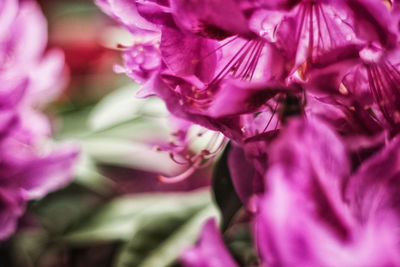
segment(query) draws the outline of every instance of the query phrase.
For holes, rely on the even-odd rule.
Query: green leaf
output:
[[[30,202],[29,208],[36,216],[46,231],[56,235],[60,234],[73,225],[84,216],[89,213],[103,201],[99,196],[92,191],[89,191],[75,183],[74,183],[63,189],[56,192],[54,192],[39,200],[35,200]]]
[[[197,191],[193,193],[157,193],[128,196],[118,198],[105,205],[98,210],[91,216],[87,218],[80,224],[66,233],[62,239],[65,242],[73,244],[85,244],[95,242],[102,242],[118,240],[127,241],[142,229],[144,225],[153,224],[162,218],[181,218],[186,220],[210,205],[211,201],[210,193],[204,191]]]
[[[3,265],[0,266],[13,266],[17,267],[30,266],[34,266],[34,262],[45,252],[48,245],[48,237],[45,232],[40,229],[36,229],[34,230],[30,229],[30,231],[25,230],[21,230],[17,232],[9,242],[12,251],[8,254],[11,258],[12,263]],[[3,257],[1,263],[4,264]]]
[[[124,139],[117,139],[110,137],[105,138],[101,137],[97,137],[81,141],[82,149],[92,157],[96,162],[104,164],[132,168],[145,171],[159,173],[167,175],[175,175],[178,173],[183,171],[183,167],[173,162],[167,153],[157,151],[153,146],[142,143]]]
[[[138,89],[137,85],[130,83],[131,84],[115,90],[102,98],[100,102],[94,106],[88,106],[81,108],[76,108],[60,113],[61,123],[61,130],[58,135],[58,139],[66,139],[70,138],[77,139],[81,139],[102,136],[107,136],[117,138],[127,138],[135,140],[142,140],[143,138],[167,138],[169,133],[172,129],[168,120],[168,113],[162,100],[155,98],[138,99],[135,95]]]
[[[229,231],[225,236],[225,241],[229,250],[231,254],[239,264],[241,266],[259,266],[258,258],[252,237],[251,233],[251,229],[249,223],[239,223],[235,225],[235,231]]]
[[[57,134],[56,139],[60,140],[71,139],[75,139],[79,138],[88,134],[90,130],[87,124],[87,119],[91,111],[91,107],[80,108],[82,109],[73,110],[69,111],[58,114],[60,119],[61,128]]]
[[[242,206],[242,204],[234,188],[231,178],[228,166],[227,159],[228,153],[230,148],[230,144],[228,144],[225,149],[222,156],[218,161],[214,169],[212,180],[212,185],[214,196],[215,201],[221,213],[222,217],[222,231],[225,231],[228,227],[232,219],[237,212]]]
[[[102,98],[100,102],[93,108],[89,117],[89,124],[92,130],[98,130],[109,127],[116,124],[123,122],[139,116],[139,112],[145,102],[143,99],[139,99],[135,97],[135,93],[137,90],[138,85],[132,84],[115,90],[106,96]]]
[[[151,267],[155,266],[160,267],[169,266],[175,262],[184,250],[195,242],[204,223],[208,218],[216,216],[216,211],[210,204],[193,214],[179,212],[170,216],[161,216],[154,219],[147,224],[143,224],[142,226],[132,238],[122,249],[115,263],[114,267]]]
[[[149,117],[142,116],[113,125],[107,128],[100,129],[89,133],[81,139],[87,140],[93,138],[105,137],[117,139],[125,139],[143,142],[149,142],[153,143],[155,139],[156,140],[166,140],[170,135],[171,130],[166,119],[167,118]]]
[[[97,131],[108,128],[121,123],[143,116],[166,117],[168,114],[164,103],[159,99],[153,98],[141,99],[136,97],[135,95],[140,85],[130,83],[130,84],[115,90],[103,98],[92,110],[88,122],[92,130]]]
[[[103,195],[107,195],[111,193],[114,186],[113,181],[102,175],[97,169],[92,159],[81,150],[81,154],[79,158],[79,162],[77,163],[76,172],[76,177],[74,182],[78,184],[86,187],[98,193]]]

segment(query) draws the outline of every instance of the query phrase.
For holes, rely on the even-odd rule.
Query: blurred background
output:
[[[57,47],[64,50],[69,81],[64,93],[53,103],[47,106],[45,112],[52,121],[54,138],[59,141],[71,140],[81,146],[81,154],[74,182],[65,188],[49,195],[43,199],[30,202],[26,213],[20,220],[19,230],[11,239],[0,245],[0,266],[42,267],[85,266],[179,266],[177,259],[184,248],[194,243],[204,220],[217,214],[208,187],[211,177],[211,168],[200,169],[188,179],[176,184],[164,184],[157,180],[158,174],[176,175],[186,168],[173,163],[167,152],[157,151],[156,147],[168,143],[171,139],[173,130],[163,102],[154,98],[138,99],[134,96],[139,87],[124,75],[113,73],[113,66],[122,62],[117,44],[129,44],[131,36],[110,19],[101,13],[91,0],[40,0],[39,3],[48,21],[49,33],[48,48]]]

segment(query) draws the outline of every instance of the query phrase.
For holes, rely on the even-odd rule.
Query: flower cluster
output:
[[[49,138],[51,133],[49,120],[37,110],[57,95],[63,86],[64,58],[62,52],[58,50],[51,50],[45,53],[47,42],[47,26],[46,21],[37,4],[32,1],[5,0],[0,2],[0,240],[5,239],[11,235],[17,227],[18,219],[23,213],[28,200],[40,198],[49,192],[57,189],[68,183],[72,177],[72,168],[77,158],[78,150],[74,145],[66,145],[52,149]]]
[[[124,66],[118,66],[117,70],[125,73],[143,85],[139,96],[155,95],[163,99],[172,115],[222,134],[231,141],[228,162],[233,183],[240,199],[251,214],[255,243],[259,253],[261,266],[395,266],[400,265],[399,241],[395,233],[400,223],[399,202],[397,197],[400,174],[398,169],[400,112],[399,2],[390,0],[138,0],[97,0],[97,4],[108,14],[125,26],[133,35],[136,42],[129,47],[123,47]],[[200,243],[183,255],[183,262],[188,266],[236,266],[232,258],[224,250],[223,243],[212,221],[206,223]],[[194,161],[189,157],[188,164],[198,167],[211,152],[206,148]]]

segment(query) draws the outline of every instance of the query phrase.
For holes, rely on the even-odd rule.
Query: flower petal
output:
[[[228,156],[228,164],[231,177],[234,187],[241,201],[246,205],[247,205],[250,199],[254,193],[263,191],[263,188],[258,188],[257,185],[256,180],[260,179],[260,178],[254,167],[248,160],[243,150],[238,146],[232,143]]]
[[[249,30],[247,21],[238,4],[231,0],[193,0],[189,1],[185,0],[171,0],[172,13],[174,14],[176,23],[183,29],[197,34],[204,37],[220,40],[232,35],[252,36],[253,34]]]
[[[169,69],[178,76],[184,76],[195,75],[203,81],[209,81],[214,73],[216,62],[216,56],[214,52],[216,47],[214,42],[203,38],[191,35],[186,35],[178,30],[167,27],[163,27],[160,47],[163,60]]]
[[[394,218],[398,221],[397,228],[400,223],[400,219],[399,215],[400,207],[398,200],[398,191],[400,188],[400,137],[394,139],[380,151],[372,156],[362,164],[356,173],[350,178],[347,186],[345,195],[350,204],[355,215],[360,221],[364,223],[372,219],[381,221],[386,216]]]
[[[158,31],[157,26],[148,21],[140,15],[137,9],[137,5],[136,1],[124,0],[95,0],[95,2],[102,10],[104,12],[127,27],[130,31],[135,32],[142,30],[154,31]]]
[[[234,261],[228,252],[219,233],[214,219],[210,219],[206,221],[204,226],[199,240],[197,244],[193,247],[185,251],[181,256],[181,260],[185,266],[190,267],[233,267],[238,266]]]

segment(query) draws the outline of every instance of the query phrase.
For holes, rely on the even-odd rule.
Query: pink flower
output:
[[[356,174],[351,174],[349,163],[345,147],[341,141],[331,129],[319,121],[306,121],[298,119],[291,121],[279,138],[272,143],[270,154],[270,166],[265,176],[266,182],[266,194],[260,199],[254,227],[256,242],[265,265],[280,266],[397,266],[400,262],[398,251],[398,239],[392,232],[399,226],[397,205],[395,201],[396,187],[389,186],[389,182],[395,186],[398,180],[397,169],[392,157],[399,149],[397,140],[382,151],[363,163]]]
[[[45,196],[49,192],[64,186],[72,180],[72,168],[77,159],[78,149],[73,145],[66,145],[49,150],[44,143],[49,143],[50,125],[46,117],[35,109],[55,97],[62,87],[64,62],[62,53],[55,49],[44,54],[47,41],[46,21],[36,3],[32,1],[25,1],[7,0],[0,5],[0,77],[0,198],[0,240],[8,237],[15,231],[18,219],[23,213],[27,201]]]

